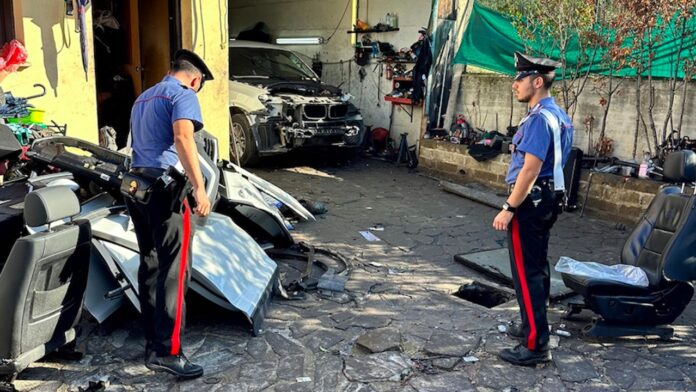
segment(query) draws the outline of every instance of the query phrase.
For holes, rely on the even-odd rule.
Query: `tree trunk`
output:
[[[663,125],[662,134],[662,140],[665,141],[668,133],[668,127],[669,123],[672,118],[672,114],[676,92],[678,75],[681,59],[681,54],[684,43],[684,35],[686,27],[686,19],[682,18],[682,22],[680,38],[676,61],[674,65],[675,67],[674,73],[669,81],[669,88],[668,107]],[[671,136],[671,129],[669,133]]]
[[[608,94],[607,101],[604,107],[599,139],[600,143],[604,140],[606,128],[606,125],[609,109],[611,102],[613,93],[612,89],[613,85],[613,67],[610,67],[608,83],[607,96]]]
[[[684,117],[686,107],[687,89],[688,84],[689,77],[688,79],[685,71],[685,77],[683,82],[682,91],[681,104],[679,120],[677,128],[678,136],[681,139],[683,119]]]
[[[633,150],[632,156],[634,160],[637,158],[637,154],[638,140],[640,132],[641,119],[642,115],[641,108],[641,91],[642,79],[640,69],[637,71],[636,84],[636,119]]]

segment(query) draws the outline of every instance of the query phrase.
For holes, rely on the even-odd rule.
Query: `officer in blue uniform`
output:
[[[508,172],[505,180],[510,191],[506,202],[492,223],[496,230],[508,231],[508,243],[512,274],[521,316],[521,323],[509,329],[508,334],[522,341],[515,348],[502,350],[499,358],[517,365],[534,365],[552,360],[548,347],[549,335],[547,316],[547,304],[550,286],[549,265],[547,255],[550,232],[560,210],[564,188],[562,168],[569,156],[573,138],[573,126],[571,120],[550,95],[550,90],[558,63],[548,59],[531,57],[515,52],[515,65],[518,72],[512,85],[518,101],[528,103],[529,112],[522,120],[512,142],[514,147]]]
[[[138,274],[139,296],[146,340],[146,366],[152,370],[168,372],[182,379],[196,378],[203,374],[202,367],[192,363],[182,354],[181,345],[185,314],[184,297],[190,277],[192,226],[190,220],[191,207],[198,216],[206,216],[210,211],[210,203],[206,194],[193,133],[203,128],[200,106],[196,95],[206,80],[212,80],[213,76],[203,60],[190,50],[178,50],[170,70],[161,82],[142,93],[135,101],[131,114],[131,133],[133,154],[130,174],[152,180],[161,179],[166,170],[180,161],[192,186],[196,206],[189,206],[187,200],[177,204],[177,196],[156,181],[146,202],[135,199],[126,199],[127,208],[132,219],[140,250],[140,266]]]

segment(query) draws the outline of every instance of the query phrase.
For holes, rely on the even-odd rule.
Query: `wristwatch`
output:
[[[517,208],[516,207],[512,207],[507,201],[503,204],[502,209],[509,212],[510,212],[514,214],[515,213]]]

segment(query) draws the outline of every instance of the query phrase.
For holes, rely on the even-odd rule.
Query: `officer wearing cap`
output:
[[[183,354],[181,348],[181,337],[184,325],[184,297],[190,277],[191,245],[192,232],[190,222],[190,207],[198,216],[206,216],[210,211],[210,202],[206,194],[193,133],[203,128],[200,106],[196,95],[201,89],[205,81],[214,78],[202,59],[192,52],[183,49],[176,52],[170,71],[161,82],[142,93],[135,101],[131,114],[131,146],[133,151],[131,173],[146,178],[155,179],[161,177],[167,169],[180,162],[192,186],[196,207],[190,206],[185,200],[180,210],[172,210],[176,197],[162,187],[154,186],[146,204],[135,200],[126,200],[127,208],[132,219],[140,250],[140,265],[138,274],[139,296],[146,340],[146,366],[152,370],[168,372],[182,379],[196,378],[203,374],[202,366],[191,363]]]
[[[549,59],[532,57],[515,52],[515,65],[518,72],[512,85],[518,101],[528,103],[529,112],[521,121],[512,142],[514,147],[508,172],[505,180],[510,190],[508,198],[493,222],[494,229],[508,232],[508,243],[512,274],[521,316],[521,324],[510,327],[507,334],[521,340],[515,348],[502,350],[499,358],[517,365],[532,365],[552,360],[548,347],[549,335],[547,316],[547,302],[549,295],[550,281],[547,255],[550,232],[559,212],[559,196],[564,192],[564,185],[562,169],[569,155],[573,138],[573,126],[571,120],[562,108],[558,106],[550,95],[550,89],[555,77],[555,69],[561,65]]]

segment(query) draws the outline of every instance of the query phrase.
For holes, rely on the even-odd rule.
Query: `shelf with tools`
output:
[[[414,103],[411,97],[413,86],[413,80],[411,77],[403,76],[396,76],[391,79],[393,89],[391,93],[384,96],[384,100],[390,102],[394,105],[398,105],[407,113],[412,123],[413,117],[414,106],[421,106],[422,102]],[[410,106],[410,110],[404,107],[405,106]]]
[[[400,30],[399,28],[395,28],[389,27],[390,28],[380,29],[374,29],[354,30],[350,30],[346,32],[349,34],[353,34],[372,33],[381,33],[392,32],[396,32]]]

